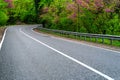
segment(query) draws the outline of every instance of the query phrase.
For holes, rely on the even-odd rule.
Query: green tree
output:
[[[0,0],[0,25],[5,25],[6,24],[8,19],[6,5],[7,7],[7,3],[6,3],[2,0]]]

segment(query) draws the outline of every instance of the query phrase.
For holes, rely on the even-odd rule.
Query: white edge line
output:
[[[83,43],[75,41],[73,41],[61,38],[57,38],[53,36],[52,35],[53,38],[66,41],[79,44],[86,46],[92,47],[95,48],[102,49],[107,51],[111,51],[116,53],[120,53],[119,51],[117,51],[105,48],[95,46],[90,44],[90,45]],[[30,29],[35,33],[39,33],[32,30],[34,29],[34,28]],[[46,35],[45,33],[44,35]],[[43,33],[42,32],[42,34],[43,34]]]
[[[99,71],[87,65],[72,57],[65,54],[50,46],[32,37],[27,34],[20,29],[21,34],[22,33],[26,36],[41,44],[54,51],[58,53],[71,60],[79,64],[92,71],[107,79],[108,80],[114,80],[114,79]]]
[[[4,32],[4,34],[0,43],[0,50],[1,52],[2,45],[4,41],[6,35],[7,27]]]

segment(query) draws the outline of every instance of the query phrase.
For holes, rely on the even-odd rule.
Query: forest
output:
[[[102,34],[119,35],[120,35],[120,1],[118,0],[0,0],[0,26],[8,25],[23,24],[43,24],[44,27],[52,29],[64,30],[71,31],[86,33]]]

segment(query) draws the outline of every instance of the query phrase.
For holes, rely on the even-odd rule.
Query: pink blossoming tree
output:
[[[8,3],[8,8],[13,8],[14,7],[13,2],[12,0],[3,0]]]

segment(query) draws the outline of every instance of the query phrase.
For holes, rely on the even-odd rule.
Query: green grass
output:
[[[100,43],[98,44],[103,44],[110,46],[120,47],[120,41],[116,40],[113,40],[112,44],[111,44],[109,39],[104,39],[104,44],[103,42],[101,38],[97,38],[97,40],[96,42],[96,38],[90,38],[88,37],[84,38],[86,37],[81,37],[72,35],[68,35],[57,33],[44,30],[40,30],[40,32],[51,34],[57,36],[68,38],[72,39],[85,41],[89,42]]]

